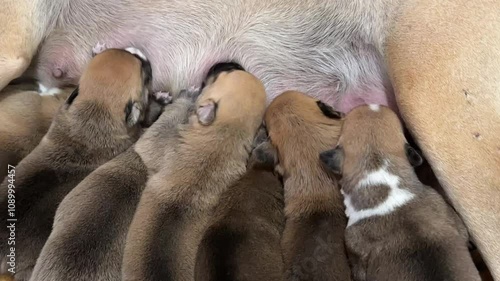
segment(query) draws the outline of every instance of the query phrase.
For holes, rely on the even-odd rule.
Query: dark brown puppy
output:
[[[97,169],[87,177],[67,195],[61,203],[56,213],[53,230],[42,251],[33,272],[32,280],[40,281],[65,280],[88,280],[117,281],[121,280],[121,268],[127,232],[133,217],[142,192],[146,185],[148,174],[152,172],[161,160],[163,156],[173,152],[177,144],[178,128],[179,124],[187,123],[189,114],[195,111],[194,100],[197,96],[198,91],[194,92],[183,91],[173,103],[166,106],[165,111],[160,117],[141,137],[134,146]]]
[[[346,231],[346,243],[355,281],[375,280],[382,281],[396,280],[419,281],[451,280],[460,281],[481,281],[468,250],[468,233],[461,219],[435,190],[422,184],[418,179],[412,166],[421,165],[422,159],[418,154],[406,141],[400,121],[394,112],[386,107],[375,105],[358,107],[349,113],[345,120],[337,148],[322,153],[320,157],[332,171],[342,175],[341,184],[349,222]]]
[[[22,160],[16,168],[14,181],[9,175],[0,187],[0,209],[6,211],[0,213],[1,222],[15,217],[15,245],[0,244],[1,269],[14,273],[17,281],[28,280],[40,252],[51,231],[53,219],[57,207],[64,197],[69,192],[82,180],[95,169],[125,150],[135,142],[141,130],[139,125],[147,102],[147,85],[150,80],[148,63],[142,61],[130,53],[122,50],[108,50],[94,58],[89,64],[80,81],[79,88],[73,92],[55,116],[49,131],[32,153]],[[12,233],[3,227],[0,231],[0,240],[5,242]],[[11,252],[15,252],[15,268],[9,264]]]
[[[260,81],[252,75],[234,67],[233,69],[217,70],[215,75],[209,75],[206,84],[197,102],[197,114],[190,117],[190,123],[179,130],[179,145],[168,161],[164,161],[159,172],[151,177],[144,191],[129,231],[125,248],[123,271],[123,280],[164,280],[193,281],[197,249],[221,194],[243,176],[246,171],[246,166],[254,138],[263,118],[266,100],[264,87]]]
[[[247,173],[233,186],[223,193],[198,250],[195,272],[195,280],[202,281],[243,280],[248,281],[256,280],[283,281],[283,261],[281,251],[280,242],[284,226],[284,216],[283,187],[274,171],[277,160],[276,151],[266,139],[267,135],[264,128],[261,128],[255,140],[255,144],[247,166]]]
[[[0,93],[0,181],[3,181],[7,173],[7,169],[8,165],[16,165],[36,147],[47,132],[54,116],[58,109],[75,88],[63,88],[60,93],[53,95],[41,95],[34,89],[26,89],[27,85],[6,86]]]
[[[319,153],[334,146],[340,133],[341,123],[341,115],[330,107],[320,101],[298,92],[286,92],[276,98],[271,104],[266,112],[265,119],[271,141],[277,149],[279,157],[279,168],[284,180],[284,191],[286,224],[281,244],[283,251],[286,274],[285,280],[350,280],[350,272],[344,247],[344,232],[346,223],[340,190],[336,188],[337,182],[324,169],[318,158]]]

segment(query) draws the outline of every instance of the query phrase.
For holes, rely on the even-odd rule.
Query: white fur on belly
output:
[[[406,190],[399,188],[399,184],[400,178],[397,176],[388,172],[386,166],[385,166],[378,170],[370,173],[362,180],[361,180],[356,188],[369,188],[378,185],[386,185],[390,188],[389,193],[385,201],[376,207],[370,209],[356,210],[352,204],[351,196],[341,191],[344,196],[344,203],[346,207],[346,215],[348,218],[348,227],[359,221],[370,217],[387,215],[399,207],[400,207],[411,201],[415,196],[414,194]]]

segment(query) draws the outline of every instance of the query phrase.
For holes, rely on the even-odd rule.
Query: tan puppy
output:
[[[125,251],[123,270],[123,280],[193,280],[196,255],[198,246],[212,216],[212,212],[219,200],[220,194],[233,184],[245,173],[247,162],[254,137],[261,123],[265,109],[265,93],[262,83],[249,73],[239,70],[239,66],[233,64],[230,68],[219,66],[209,73],[206,84],[197,102],[197,114],[190,119],[190,124],[181,129],[179,135],[179,145],[176,152],[168,161],[164,161],[162,169],[148,181],[148,185],[144,191],[129,231]]]
[[[49,128],[53,117],[59,108],[74,89],[70,88],[62,89],[60,93],[53,95],[40,95],[36,90],[26,90],[22,86],[9,86],[0,92],[0,181],[3,181],[7,172],[8,165],[16,165],[36,147]]]
[[[132,145],[140,132],[140,123],[146,103],[147,83],[151,78],[143,68],[147,68],[148,63],[142,62],[133,55],[123,50],[109,50],[93,58],[81,79],[79,87],[70,96],[55,116],[49,131],[32,153],[22,160],[16,168],[14,182],[10,174],[0,187],[0,207],[5,211],[0,214],[1,221],[5,221],[9,218],[15,218],[11,229],[0,228],[0,239],[7,242],[11,232],[15,232],[15,244],[0,244],[1,273],[14,273],[17,281],[29,279],[37,258],[51,230],[53,218],[57,207],[66,194],[71,190],[92,171]],[[16,188],[6,189],[10,183]],[[15,261],[11,256],[15,253]]]
[[[330,107],[320,101],[298,92],[285,92],[273,101],[266,112],[265,119],[271,141],[276,147],[279,154],[279,165],[284,181],[285,208],[286,224],[281,244],[283,249],[286,275],[285,280],[350,280],[350,272],[344,247],[344,231],[346,223],[341,197],[339,190],[331,187],[337,185],[336,181],[324,170],[318,158],[318,153],[335,144],[341,128],[341,115]]]
[[[183,91],[173,103],[166,106],[165,111],[160,117],[141,137],[133,147],[95,170],[68,194],[61,203],[56,213],[53,230],[41,253],[33,273],[32,280],[40,281],[47,280],[96,280],[117,281],[121,280],[121,267],[127,232],[148,177],[148,172],[153,173],[164,155],[174,153],[178,138],[178,125],[188,122],[188,114],[195,112],[194,100],[198,92]]]
[[[283,281],[283,263],[280,242],[284,226],[283,201],[283,187],[277,176],[273,174],[277,159],[276,151],[266,139],[267,135],[264,128],[261,128],[255,140],[256,148],[252,151],[247,168],[247,172],[235,185],[230,187],[222,195],[198,250],[195,272],[195,280],[200,281],[204,280],[209,281],[234,280],[259,281],[263,280],[276,281]]]
[[[401,124],[396,114],[386,107],[375,105],[357,107],[346,116],[337,148],[322,153],[320,158],[334,173],[342,175],[340,182],[349,221],[346,231],[346,245],[355,281],[374,280],[386,281],[393,280],[424,281],[447,280],[480,281],[481,279],[467,248],[468,233],[461,220],[454,211],[435,190],[422,184],[418,179],[412,166],[422,165],[422,158],[406,141]]]

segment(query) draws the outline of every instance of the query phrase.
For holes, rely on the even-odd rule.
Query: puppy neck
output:
[[[414,184],[419,182],[410,164],[395,158],[384,158],[378,167],[367,164],[358,168],[358,171],[348,175],[344,175],[340,182],[342,187],[341,192],[344,197],[345,212],[348,219],[348,227],[362,220],[376,216],[385,216],[390,214],[415,199],[417,194],[414,188]],[[369,169],[365,168],[367,165],[372,167]]]
[[[134,128],[127,128],[125,122],[114,116],[104,105],[96,103],[89,103],[78,108],[70,108],[70,110],[62,111],[57,115],[47,136],[47,141],[59,149],[62,154],[65,147],[71,147],[73,152],[77,147],[79,158],[74,160],[86,162],[86,159],[107,159],[111,156],[113,156],[127,148],[139,137],[138,132],[134,132]]]

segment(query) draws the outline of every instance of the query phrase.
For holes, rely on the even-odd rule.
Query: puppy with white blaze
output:
[[[481,279],[469,253],[467,245],[469,238],[468,233],[461,219],[435,190],[422,184],[418,179],[412,167],[422,164],[422,158],[406,141],[401,124],[396,114],[386,107],[370,105],[356,108],[346,116],[337,148],[321,153],[320,158],[331,171],[341,176],[340,182],[348,219],[345,238],[349,260],[351,264],[354,281],[389,281],[393,280],[422,281],[450,280],[461,281],[480,281]]]

